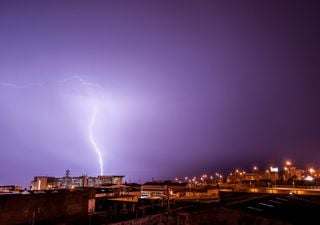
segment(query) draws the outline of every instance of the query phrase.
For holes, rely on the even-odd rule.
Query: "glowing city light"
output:
[[[315,173],[315,170],[313,168],[309,168],[309,172],[311,173]]]

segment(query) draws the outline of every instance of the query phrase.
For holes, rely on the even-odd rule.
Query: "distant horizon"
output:
[[[270,169],[271,164],[269,162],[268,166],[262,166],[258,164],[254,164],[245,166],[236,166],[229,169],[223,169],[215,171],[204,171],[198,174],[188,174],[163,178],[151,176],[150,178],[140,179],[136,180],[126,176],[125,174],[115,174],[109,173],[111,174],[97,175],[90,175],[85,173],[80,175],[81,174],[73,174],[70,169],[70,177],[77,177],[86,176],[90,177],[109,176],[124,176],[124,180],[123,183],[135,183],[142,184],[146,182],[155,181],[164,181],[169,180],[173,181],[177,178],[179,179],[183,179],[186,177],[200,177],[204,174],[207,174],[208,176],[215,175],[217,172],[221,174],[225,177],[232,173],[236,170],[245,171],[249,173],[253,171],[253,167],[258,167],[257,171],[264,172]],[[291,166],[308,171],[308,169],[312,168],[316,170],[320,170],[320,166],[317,167],[308,163],[303,166],[294,164],[294,161],[289,160],[293,164]],[[34,177],[52,177],[61,178],[66,176],[65,172],[63,175],[47,175],[41,174],[35,175],[30,178],[30,183]],[[284,171],[285,162],[289,159],[285,159],[287,160],[282,160],[282,164],[276,163],[272,164],[274,167],[279,168],[279,172]],[[23,184],[19,183],[13,184],[1,184],[0,182],[0,186],[6,186],[10,185],[21,186],[24,188],[27,188],[31,185],[27,184]]]

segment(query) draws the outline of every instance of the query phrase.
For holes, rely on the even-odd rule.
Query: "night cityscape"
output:
[[[0,225],[196,225],[217,224],[289,225],[320,224],[320,12],[320,4],[315,1],[286,0],[256,1],[252,0],[164,1],[67,0],[63,1],[47,0],[14,1],[0,0],[0,166]]]

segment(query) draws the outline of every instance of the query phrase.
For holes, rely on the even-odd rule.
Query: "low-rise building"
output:
[[[0,186],[0,193],[4,193],[17,192],[21,190],[22,190],[21,186],[11,185],[6,185],[4,186]]]
[[[52,177],[44,176],[38,176],[34,177],[33,181],[31,181],[31,185],[30,189],[33,190],[45,190],[62,189],[80,187],[97,187],[107,185],[122,184],[124,176],[116,176],[112,175],[114,176],[103,176],[93,177],[83,176],[75,177],[65,176],[61,178]]]
[[[141,186],[141,198],[158,199],[167,198],[168,196],[173,197],[177,197],[183,194],[184,196],[187,189],[187,183],[175,183],[167,181],[163,182],[148,182]]]
[[[48,190],[55,189],[56,185],[56,178],[52,177],[44,176],[37,176],[35,177],[34,178],[32,182],[31,180],[31,190]]]

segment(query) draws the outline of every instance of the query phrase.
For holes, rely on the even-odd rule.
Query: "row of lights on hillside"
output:
[[[188,177],[187,176],[182,179],[175,178],[175,181],[180,183],[184,182],[193,183],[199,183],[209,181],[221,180],[223,179],[223,175],[219,173],[215,173],[215,174],[210,176],[206,174],[201,175],[199,178],[195,177],[190,178]],[[246,171],[237,169],[234,172],[229,174],[231,176],[235,175],[238,176],[244,176],[246,173]],[[285,163],[284,170],[287,171],[292,167],[292,162],[290,161],[286,161]],[[259,169],[257,166],[253,166],[252,168],[252,172],[255,173],[256,173],[260,170]],[[308,171],[311,174],[315,174],[315,169],[311,168],[309,168]],[[270,167],[270,169],[265,170],[265,173],[269,174],[269,173],[274,171],[272,171],[272,167]]]
[[[214,175],[210,175],[204,174],[202,175],[198,178],[194,176],[195,177],[190,178],[186,176],[185,178],[184,176],[184,180],[183,180],[176,178],[175,179],[176,182],[183,183],[181,182],[193,183],[198,184],[196,183],[201,183],[209,181],[213,182],[215,180],[219,180],[223,179],[223,175],[219,173],[215,173]]]
[[[285,164],[284,170],[287,171],[289,170],[292,165],[292,162],[290,161],[286,161]],[[245,171],[241,171],[237,169],[235,170],[235,174],[243,175],[247,173]],[[259,171],[259,168],[257,166],[253,166],[252,171],[255,173]],[[310,174],[314,174],[316,172],[314,168],[309,168],[308,171]],[[271,166],[269,171],[269,169],[265,170],[266,173],[270,173],[271,169]],[[230,173],[230,175],[233,175],[233,173]]]

